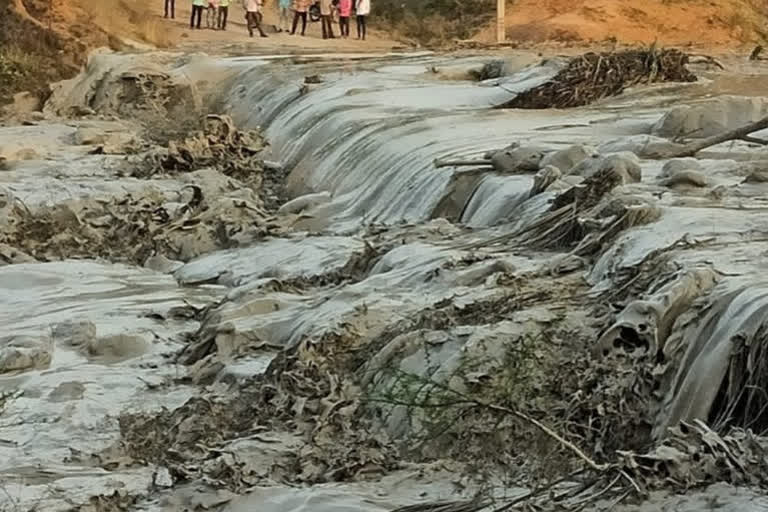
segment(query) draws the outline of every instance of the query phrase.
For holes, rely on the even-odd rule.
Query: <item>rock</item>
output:
[[[689,171],[687,170],[701,171],[702,167],[700,163],[697,159],[688,157],[690,158],[675,158],[668,161],[663,165],[660,177],[664,178],[669,177],[680,171]]]
[[[622,176],[624,183],[637,183],[641,181],[642,177],[642,172],[639,164],[639,160],[636,155],[630,152],[621,152],[605,156],[599,169],[604,169],[610,167]]]
[[[56,344],[61,344],[67,347],[79,349],[88,345],[96,336],[96,328],[94,324],[88,321],[80,321],[78,322],[66,322],[54,325],[52,329],[52,333],[53,339]]]
[[[102,130],[92,127],[80,126],[74,135],[75,143],[79,145],[96,145],[105,143],[107,139],[107,134]]]
[[[91,338],[84,348],[87,355],[93,358],[105,358],[111,361],[118,361],[140,356],[146,353],[150,345],[148,341],[143,337],[138,335],[124,334],[106,336],[95,338]]]
[[[640,157],[652,157],[658,154],[664,155],[673,153],[679,151],[682,146],[674,143],[662,138],[648,135],[633,135],[611,140],[604,143],[598,147],[598,151],[602,154],[628,151],[633,153]]]
[[[532,197],[546,191],[549,187],[551,185],[562,177],[562,172],[557,166],[547,165],[535,174],[533,180],[533,184],[529,193],[529,197]]]
[[[768,99],[755,97],[727,96],[723,96],[694,104],[675,107],[657,121],[652,128],[652,134],[669,138],[682,136],[686,137],[705,138],[754,122],[768,115]]]
[[[16,161],[33,160],[39,158],[39,154],[32,148],[20,147],[14,145],[4,147],[0,146],[0,169],[9,169],[12,162]]]
[[[29,92],[21,92],[13,95],[13,105],[12,107],[17,114],[27,114],[32,112],[41,111],[42,103],[39,97]]]
[[[33,263],[37,261],[32,256],[9,245],[0,242],[0,266],[10,264]]]
[[[539,170],[541,162],[544,156],[552,150],[542,147],[513,145],[502,150],[491,152],[489,155],[493,168],[498,172],[508,174],[519,172],[535,172]]]
[[[23,370],[40,369],[47,368],[50,364],[52,357],[52,342],[51,338],[41,338],[30,336],[11,336],[0,339],[0,373],[4,373]]]
[[[485,63],[479,70],[477,69],[470,70],[470,75],[477,80],[481,81],[499,78],[505,75],[505,62],[500,59],[495,59]]]
[[[144,263],[144,267],[158,272],[170,274],[182,267],[185,263],[170,259],[161,254],[153,253]]]
[[[677,279],[666,284],[649,297],[632,301],[617,315],[615,323],[602,334],[593,348],[593,356],[604,356],[616,349],[631,353],[638,350],[650,355],[655,355],[664,351],[666,342],[672,331],[673,324],[682,313],[686,311],[694,300],[714,287],[717,281],[717,274],[712,268],[700,268],[681,274]]]
[[[39,154],[35,150],[31,148],[21,148],[15,152],[15,160],[23,161],[26,160],[35,160],[39,158]]]
[[[596,173],[609,167],[613,168],[622,178],[623,183],[636,183],[641,181],[642,175],[638,157],[633,153],[627,151],[623,151],[602,156],[595,156],[587,158],[572,168],[568,174],[571,176],[580,176],[584,178],[588,178]]]
[[[326,191],[304,195],[287,202],[278,209],[278,213],[284,214],[295,213],[299,213],[305,210],[310,209],[322,204],[328,203],[331,199],[331,194]]]
[[[549,153],[542,158],[540,165],[542,169],[547,166],[553,166],[559,169],[562,173],[566,173],[575,166],[587,158],[596,156],[597,154],[595,149],[589,146],[579,144]]]
[[[709,186],[709,182],[706,176],[701,172],[694,170],[680,170],[663,179],[658,183],[662,186],[669,187],[683,186],[704,187]]]

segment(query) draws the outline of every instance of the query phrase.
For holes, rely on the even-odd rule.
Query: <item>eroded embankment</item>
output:
[[[262,60],[105,55],[94,58],[83,76],[58,88],[45,110],[80,117],[67,124],[51,121],[3,130],[4,245],[0,281],[7,334],[2,353],[5,399],[0,445],[9,506],[55,510],[339,510],[384,510],[419,502],[477,496],[505,501],[525,494],[524,487],[556,493],[527,496],[541,507],[609,507],[617,501],[649,496],[685,510],[697,510],[699,497],[665,498],[660,492],[713,484],[707,491],[735,510],[762,509],[758,489],[766,484],[764,440],[744,432],[765,430],[764,320],[760,256],[764,251],[766,151],[752,142],[715,146],[696,159],[650,160],[649,154],[678,146],[671,139],[716,133],[766,115],[766,100],[731,97],[695,101],[707,85],[658,88],[571,112],[489,110],[554,76],[563,64],[555,60],[484,83],[441,80],[482,64],[483,59],[377,58],[352,64],[287,64]],[[445,164],[448,157],[480,163],[461,167]],[[481,510],[482,500],[453,510]],[[229,118],[198,116],[208,108]],[[666,102],[692,102],[667,112]],[[283,190],[280,169],[291,170]],[[117,113],[122,124],[98,116]],[[178,136],[190,126],[202,134]]]

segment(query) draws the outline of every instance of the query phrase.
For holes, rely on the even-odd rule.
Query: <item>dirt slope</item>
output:
[[[227,46],[226,53],[251,53],[258,51],[280,52],[284,51],[345,52],[386,51],[397,44],[373,29],[365,42],[349,39],[321,40],[319,23],[309,23],[306,38],[270,32],[269,39],[249,38],[244,23],[242,7],[235,1],[230,11],[229,27],[226,32],[210,30],[188,30],[191,0],[177,0],[176,20],[164,19],[162,0],[16,0],[0,0],[0,106],[11,102],[14,93],[28,89],[44,99],[48,83],[73,76],[84,62],[92,49],[102,47],[124,50],[147,47],[162,48],[177,47],[183,51],[217,53]],[[264,22],[269,25],[277,24],[275,2],[269,1]]]
[[[768,29],[768,3],[761,0],[519,0],[512,2],[508,0],[507,13],[507,37],[512,40],[533,41],[560,40],[568,41],[599,42],[614,39],[623,43],[650,43],[657,39],[659,43],[668,45],[735,46],[764,40]],[[491,41],[495,36],[495,29],[489,26],[477,38]]]

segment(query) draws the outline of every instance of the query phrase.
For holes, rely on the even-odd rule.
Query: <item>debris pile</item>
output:
[[[602,98],[618,95],[628,87],[643,83],[666,82],[692,82],[697,80],[696,76],[686,68],[690,56],[676,49],[660,49],[650,48],[598,54],[590,52],[572,59],[567,66],[550,81],[522,93],[499,108],[539,109],[576,107],[590,104]]]
[[[233,247],[286,231],[273,215],[284,199],[285,175],[279,168],[266,168],[260,155],[266,144],[259,131],[238,131],[229,117],[211,115],[205,119],[203,130],[181,141],[170,141],[166,147],[155,148],[137,158],[124,160],[120,173],[147,180],[145,188],[114,199],[67,200],[54,205],[29,208],[9,192],[0,190],[0,208],[4,214],[0,220],[0,263],[16,263],[24,261],[50,261],[71,258],[103,258],[110,261],[143,264],[153,255],[185,261],[214,250]],[[176,175],[186,184],[176,191],[166,190],[167,185],[150,179]]]
[[[614,189],[626,182],[627,178],[621,167],[608,164],[598,167],[596,171],[581,182],[566,189],[555,197],[546,213],[531,223],[513,232],[480,242],[464,245],[462,249],[472,249],[516,240],[529,247],[545,250],[569,250],[571,255],[582,257],[595,256],[622,232],[629,228],[654,222],[662,216],[660,208],[647,200],[630,196],[610,196]],[[534,189],[543,188],[534,180]],[[544,183],[544,189],[552,183]]]
[[[382,472],[397,468],[396,452],[382,436],[373,435],[362,426],[365,421],[360,413],[359,393],[350,380],[341,377],[333,367],[335,349],[343,351],[348,342],[344,335],[330,335],[279,354],[263,375],[258,375],[217,395],[209,394],[193,398],[180,408],[155,414],[126,414],[120,417],[121,440],[118,449],[124,459],[141,463],[149,462],[168,468],[175,481],[189,481],[203,477],[214,487],[240,492],[265,481],[312,483],[349,480],[363,473]]]
[[[618,452],[621,460],[621,464],[643,491],[662,488],[688,489],[718,482],[726,482],[736,485],[749,485],[764,486],[768,484],[768,445],[765,438],[759,438],[750,432],[736,429],[725,435],[718,434],[702,422],[697,420],[692,423],[682,423],[677,427],[670,429],[664,441],[647,453]]]
[[[101,258],[115,262],[125,262],[142,265],[151,256],[157,254],[173,260],[187,261],[199,255],[216,249],[230,247],[269,235],[284,231],[258,204],[243,198],[231,197],[205,197],[201,188],[195,185],[188,185],[178,192],[176,200],[166,197],[159,191],[148,191],[143,197],[135,198],[130,196],[112,201],[69,201],[32,210],[17,202],[12,205],[0,225],[0,264],[16,263],[29,260],[52,261],[73,258]]]
[[[267,208],[272,211],[277,209],[285,200],[285,175],[279,167],[265,166],[261,155],[267,144],[261,133],[253,130],[243,131],[237,129],[229,116],[209,115],[204,120],[202,130],[181,140],[170,140],[166,147],[150,151],[136,167],[130,171],[130,175],[139,178],[146,178],[190,172],[204,168],[214,168],[227,176],[237,180],[258,193]]]

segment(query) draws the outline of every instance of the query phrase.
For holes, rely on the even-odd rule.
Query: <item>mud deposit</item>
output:
[[[768,324],[764,257],[768,248],[768,153],[758,139],[720,144],[687,159],[650,159],[681,142],[739,127],[768,115],[768,98],[730,95],[718,87],[743,64],[725,62],[724,72],[691,66],[699,81],[630,88],[614,98],[566,111],[494,109],[551,80],[566,64],[522,54],[507,57],[500,77],[480,82],[456,78],[475,76],[492,57],[409,55],[307,60],[264,57],[224,59],[168,54],[95,54],[81,76],[56,86],[42,113],[0,129],[0,389],[0,511],[291,511],[492,510],[765,511],[768,480]]]

